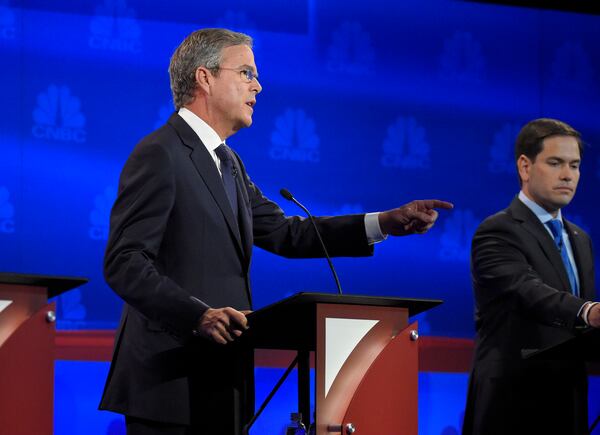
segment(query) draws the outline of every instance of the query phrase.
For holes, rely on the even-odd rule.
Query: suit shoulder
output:
[[[174,128],[167,124],[163,125],[163,126],[140,139],[131,152],[129,158],[138,158],[142,156],[146,157],[155,155],[165,157],[169,156],[173,150],[173,144],[181,142]]]
[[[510,213],[509,209],[505,209],[485,218],[478,227],[477,232],[484,230],[486,230],[503,227],[504,226],[511,225],[514,223],[514,219]]]
[[[159,147],[167,149],[170,148],[167,146],[175,141],[180,142],[179,138],[174,128],[168,124],[166,124],[148,134],[140,139],[135,148],[154,147]]]
[[[165,125],[142,138],[135,146],[130,153],[123,167],[122,176],[132,176],[144,174],[161,173],[165,171],[169,171],[176,159],[173,153],[175,147],[173,145],[179,143],[178,136],[172,127]]]

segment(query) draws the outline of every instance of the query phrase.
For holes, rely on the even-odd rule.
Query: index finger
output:
[[[435,199],[431,199],[429,200],[423,200],[423,203],[426,208],[431,209],[435,208],[446,209],[451,209],[455,206],[451,203],[446,201]]]

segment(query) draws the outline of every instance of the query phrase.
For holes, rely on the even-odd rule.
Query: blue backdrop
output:
[[[593,16],[459,2],[372,2],[347,1],[343,3],[312,0],[201,3],[117,0],[0,2],[0,95],[4,96],[0,109],[0,270],[86,276],[91,283],[59,298],[59,326],[67,328],[113,328],[117,323],[121,303],[102,280],[101,263],[119,171],[137,140],[165,121],[172,111],[167,69],[171,52],[190,31],[204,26],[225,26],[252,34],[264,92],[258,97],[253,126],[228,141],[241,154],[253,178],[268,196],[277,198],[279,187],[287,187],[316,213],[325,214],[382,210],[418,198],[437,197],[454,201],[456,210],[443,214],[436,228],[429,235],[390,240],[378,246],[374,259],[335,260],[346,293],[442,298],[446,304],[423,317],[430,334],[461,336],[473,335],[472,306],[468,259],[471,234],[481,219],[507,205],[518,189],[511,150],[518,128],[527,121],[540,116],[557,117],[580,129],[590,145],[599,139],[600,18]],[[335,286],[323,261],[288,261],[257,250],[253,268],[254,298],[258,307],[300,290],[332,290]],[[585,153],[580,191],[565,214],[591,232],[598,246],[592,218],[598,211],[600,155],[596,147],[589,147]],[[289,214],[299,212],[288,203],[282,205]]]
[[[115,328],[122,304],[103,281],[101,264],[108,231],[108,218],[122,164],[139,139],[164,122],[172,112],[167,70],[171,52],[188,33],[200,27],[224,26],[253,35],[263,91],[258,97],[253,126],[227,141],[240,153],[252,177],[269,197],[278,198],[279,187],[287,187],[317,214],[375,211],[393,207],[416,198],[437,197],[455,202],[456,210],[443,213],[436,228],[428,235],[389,240],[377,246],[375,258],[335,260],[346,293],[441,298],[445,304],[420,318],[422,334],[473,337],[472,301],[468,259],[471,236],[481,219],[508,205],[518,188],[512,153],[515,136],[523,123],[541,116],[560,118],[580,130],[589,145],[600,140],[600,17],[453,1],[372,1],[272,0],[205,2],[141,0],[22,0],[0,1],[0,270],[90,277],[90,283],[58,298],[60,328]],[[256,249],[253,267],[254,298],[257,308],[300,290],[335,290],[326,264],[319,260],[285,260]],[[599,247],[600,235],[593,218],[600,212],[600,151],[591,145],[585,151],[579,193],[564,214],[589,231]],[[447,420],[458,427],[458,410]],[[298,211],[287,202],[283,208],[292,215]]]

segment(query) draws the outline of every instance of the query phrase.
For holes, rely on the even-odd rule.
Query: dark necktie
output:
[[[216,153],[221,163],[221,174],[227,196],[237,222],[238,213],[237,198],[237,192],[235,179],[235,175],[237,175],[237,171],[234,165],[232,154],[225,144],[220,144],[215,150]]]
[[[564,265],[568,276],[572,292],[575,296],[579,296],[579,293],[576,279],[573,267],[568,255],[567,249],[564,244],[563,235],[563,227],[561,219],[553,219],[545,223],[550,229],[554,237],[555,244],[559,250]]]

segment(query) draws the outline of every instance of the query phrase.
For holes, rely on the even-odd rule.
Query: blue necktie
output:
[[[579,296],[579,292],[575,275],[574,270],[568,255],[567,249],[564,244],[563,235],[563,227],[561,219],[552,219],[546,223],[550,229],[554,237],[555,243],[561,255],[562,260],[566,270],[572,291],[575,296]]]
[[[231,207],[237,222],[238,213],[237,198],[237,192],[235,180],[235,175],[237,171],[235,167],[231,153],[225,144],[220,144],[215,150],[216,153],[221,163],[221,174],[227,196],[231,206]]]

